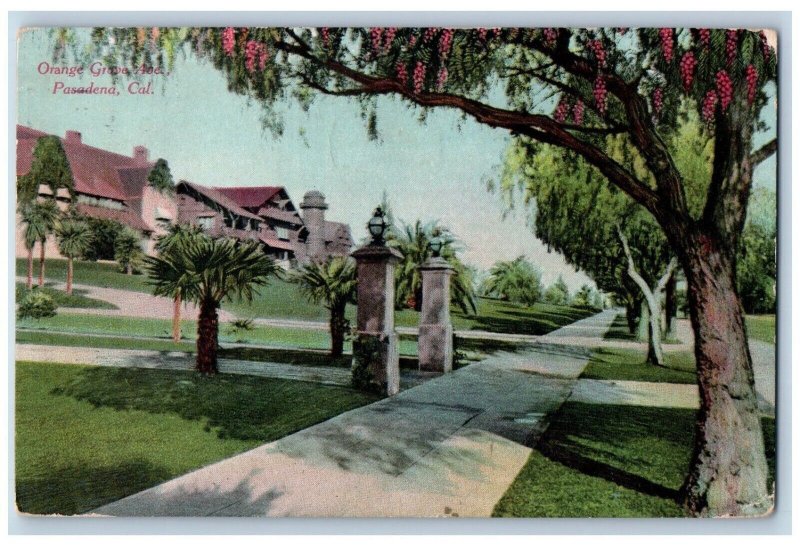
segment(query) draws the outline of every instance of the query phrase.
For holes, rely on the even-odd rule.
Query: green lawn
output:
[[[69,295],[64,291],[53,288],[46,283],[43,287],[39,287],[34,283],[33,291],[40,291],[51,296],[58,307],[77,308],[118,309],[115,305],[105,301],[92,298],[85,296],[86,290],[73,289],[73,294]],[[21,301],[29,292],[24,283],[16,283],[15,298],[17,302]]]
[[[17,330],[17,342],[57,345],[61,341],[67,341],[66,345],[134,349],[169,350],[186,350],[195,343],[196,321],[182,320],[182,331],[186,341],[176,345],[171,342],[171,320],[89,315],[59,314],[53,317],[38,320],[26,319],[17,322],[17,326],[27,330]],[[220,342],[250,343],[278,348],[293,348],[326,350],[330,348],[330,336],[327,331],[284,327],[256,326],[250,331],[236,333],[229,330],[226,324],[221,324],[219,338]],[[400,336],[400,353],[404,355],[416,355],[417,350],[416,339],[411,336]],[[85,335],[70,339],[58,334],[103,334],[117,337],[104,339]],[[345,351],[351,350],[350,342],[345,342]]]
[[[518,476],[495,507],[493,515],[497,517],[680,517],[685,514],[677,501],[678,491],[686,474],[691,457],[694,416],[694,410],[587,404],[567,402],[559,411]],[[770,484],[775,481],[775,419],[763,418],[765,441],[770,472]]]
[[[692,384],[696,383],[695,364],[694,354],[690,351],[668,351],[664,353],[665,359],[665,367],[654,366],[646,363],[646,351],[626,349],[612,349],[600,348],[593,351],[592,357],[580,378],[611,380],[622,380],[656,382]]]
[[[340,413],[376,401],[376,397],[349,389],[301,382],[236,375],[203,378],[191,372],[136,369],[121,369],[18,362],[16,368],[16,478],[17,506],[22,512],[77,514],[131,494],[191,470],[315,424]]]
[[[454,309],[452,313],[454,328],[520,334],[540,335],[596,313],[591,309],[538,303],[530,307],[523,306],[488,298],[477,298],[477,315],[470,315]],[[322,305],[309,303],[300,293],[295,285],[284,280],[273,278],[267,286],[259,289],[260,293],[252,302],[224,302],[222,308],[244,318],[258,317],[316,321],[328,321],[328,312]],[[147,283],[147,277],[143,275],[127,275],[120,272],[115,264],[75,261],[75,283],[145,292],[151,292],[151,288]],[[46,261],[46,279],[63,282],[66,277],[66,260],[51,259]],[[413,310],[403,309],[395,313],[397,326],[418,326],[420,314]],[[24,259],[16,259],[17,276],[25,276],[26,264]],[[352,323],[355,319],[355,307],[350,305],[345,313]]]
[[[145,292],[151,292],[151,287],[146,284],[147,277],[143,275],[127,275],[121,272],[115,263],[104,263],[80,261],[75,260],[74,265],[74,283],[80,284]],[[62,259],[47,259],[45,263],[45,278],[50,281],[65,282],[67,262]],[[27,264],[25,259],[17,258],[16,263],[16,275],[23,278],[26,274]],[[34,276],[38,279],[38,259],[34,265]]]
[[[774,344],[776,337],[776,319],[775,315],[749,315],[745,317],[748,336],[750,338]]]

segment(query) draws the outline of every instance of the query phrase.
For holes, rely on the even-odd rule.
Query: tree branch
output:
[[[753,167],[754,168],[759,164],[775,153],[776,153],[777,149],[777,139],[772,139],[772,140],[763,145],[762,147],[753,152],[750,156],[750,162]]]

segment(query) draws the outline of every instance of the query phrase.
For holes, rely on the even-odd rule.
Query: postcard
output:
[[[539,518],[753,518],[772,514],[776,500],[776,311],[778,32],[747,28],[219,27],[26,27],[18,33],[16,140],[15,504],[20,514],[60,516]]]

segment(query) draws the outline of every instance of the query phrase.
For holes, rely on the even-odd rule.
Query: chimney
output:
[[[307,254],[308,258],[312,261],[321,261],[325,259],[325,211],[328,207],[323,194],[316,190],[311,190],[305,194],[300,206],[303,211],[303,221],[308,232],[308,235],[306,243],[308,247]]]
[[[138,145],[133,148],[133,157],[138,164],[146,164],[148,161],[148,149],[142,145]]]
[[[65,142],[69,144],[82,144],[82,136],[80,132],[72,130],[67,130],[65,134]]]

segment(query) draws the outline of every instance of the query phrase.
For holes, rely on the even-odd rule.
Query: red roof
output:
[[[123,201],[130,196],[136,195],[128,192],[120,176],[119,169],[129,168],[140,169],[150,169],[153,163],[141,163],[132,157],[119,154],[84,144],[78,141],[63,139],[61,140],[73,174],[76,192]],[[17,125],[17,164],[16,171],[18,176],[26,174],[30,171],[34,149],[38,138],[48,134],[31,128]]]
[[[184,185],[203,195],[237,215],[261,221],[260,217],[246,210],[240,205],[217,188],[210,187],[186,181],[187,180],[181,180],[178,185]]]
[[[266,245],[270,247],[279,249],[288,250],[294,250],[290,242],[282,240],[276,238],[268,237],[264,235],[259,235],[259,240]]]
[[[87,216],[103,219],[108,219],[117,221],[139,231],[151,232],[154,229],[147,225],[140,216],[129,210],[120,210],[94,206],[82,203],[78,203],[77,208],[78,212]]]
[[[277,186],[259,186],[257,187],[215,187],[214,189],[223,194],[235,202],[240,206],[246,208],[259,208],[266,204],[266,203],[284,188]]]

